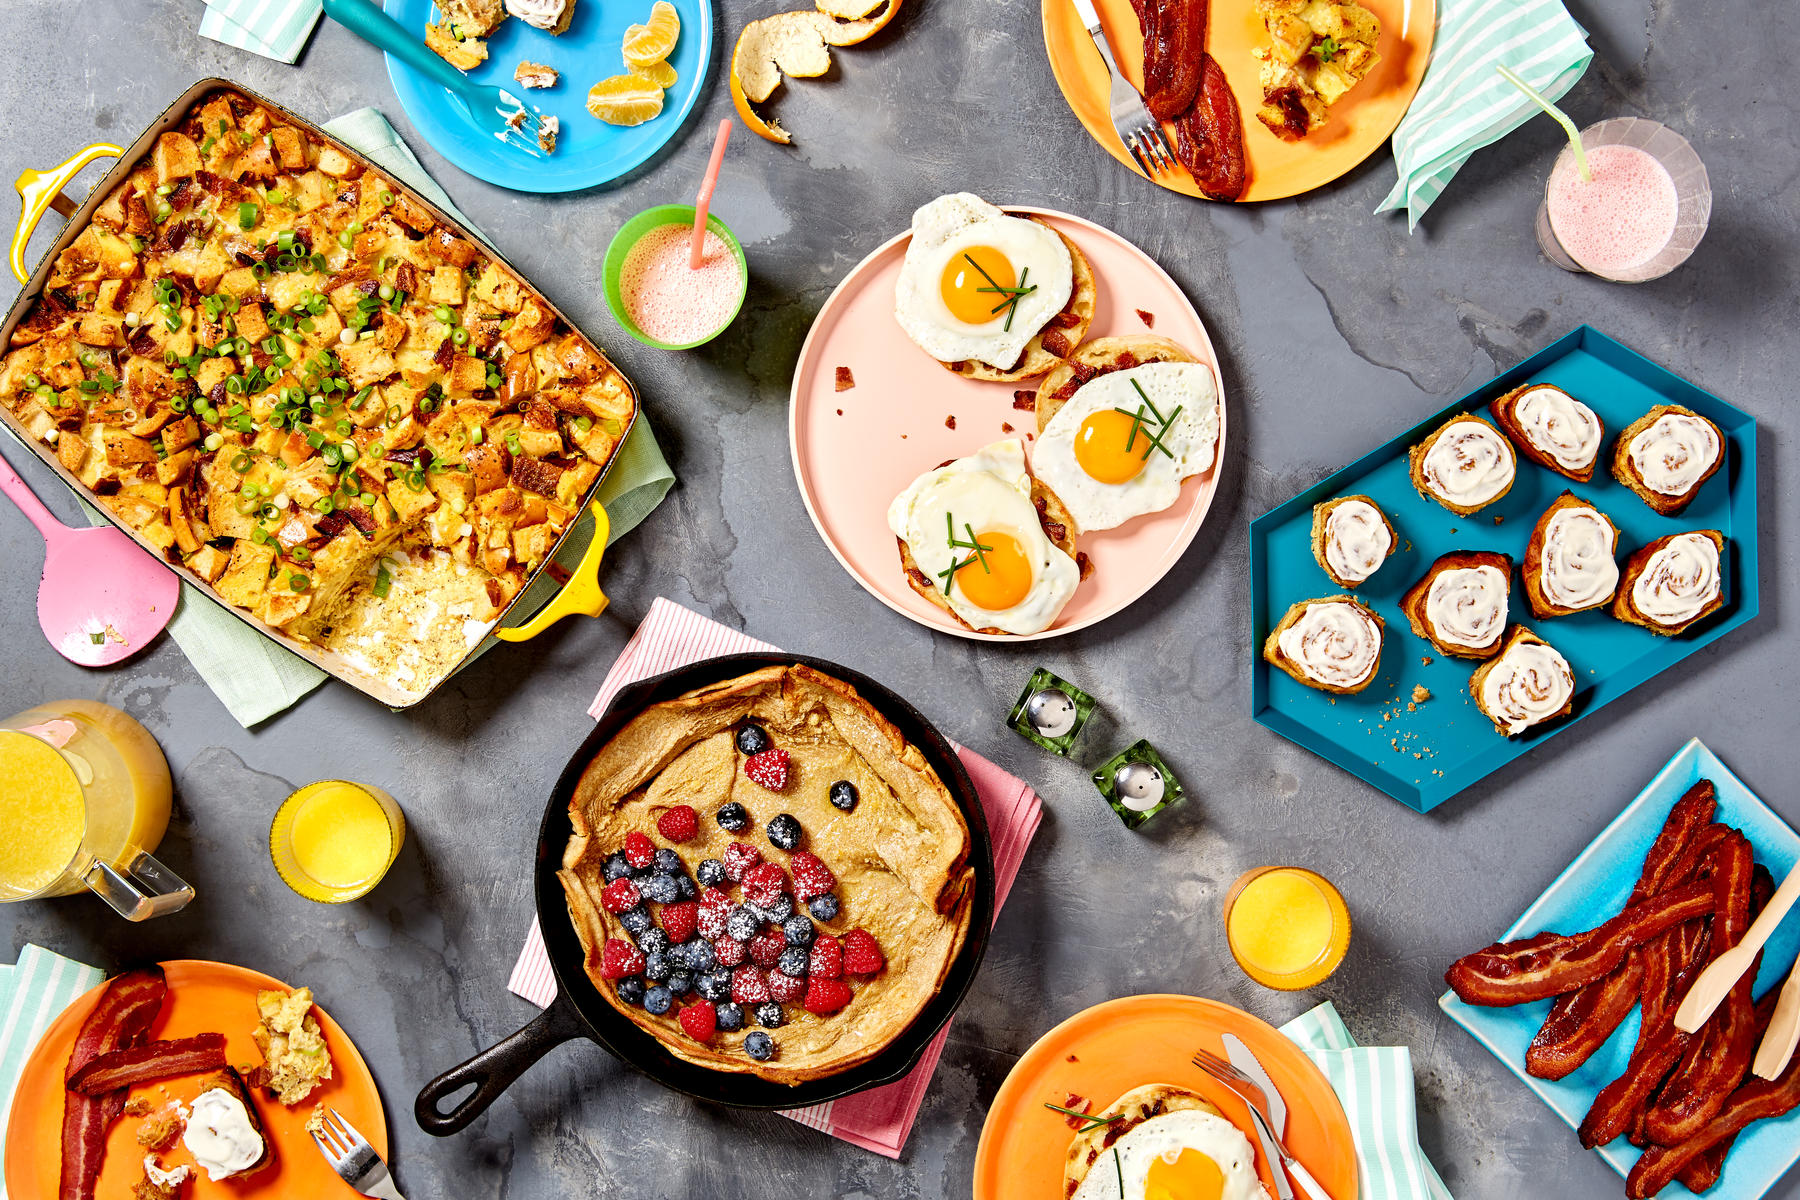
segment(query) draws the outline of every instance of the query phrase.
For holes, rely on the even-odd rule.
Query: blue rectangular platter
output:
[[[1498,940],[1507,941],[1544,931],[1575,932],[1593,927],[1621,910],[1638,878],[1647,851],[1677,799],[1699,779],[1710,779],[1716,787],[1719,821],[1744,831],[1757,857],[1779,882],[1800,857],[1800,837],[1696,738],[1688,742],[1616,819],[1594,840]],[[1575,1130],[1601,1088],[1624,1072],[1636,1040],[1640,1017],[1635,1010],[1583,1068],[1556,1082],[1526,1075],[1524,1054],[1554,1002],[1549,1000],[1507,1008],[1469,1006],[1447,991],[1439,1000],[1440,1008],[1486,1047]],[[1734,1200],[1753,1200],[1764,1195],[1800,1158],[1800,1115],[1800,1111],[1751,1125],[1739,1138],[1727,1158],[1720,1182],[1706,1195]],[[1755,989],[1757,997],[1780,985],[1800,952],[1800,914],[1791,913],[1767,944]],[[1623,1177],[1641,1152],[1622,1137],[1596,1152]],[[1678,1182],[1661,1194],[1664,1198],[1694,1195]]]
[[[1399,436],[1257,519],[1251,525],[1252,714],[1260,724],[1337,764],[1417,811],[1428,811],[1754,617],[1759,609],[1755,421],[1747,414],[1584,325]],[[1706,528],[1721,530],[1727,538],[1721,609],[1680,636],[1664,637],[1614,619],[1608,607],[1542,621],[1532,616],[1515,571],[1509,620],[1526,624],[1567,657],[1577,675],[1572,715],[1516,738],[1502,737],[1474,705],[1468,685],[1476,663],[1449,658],[1412,633],[1398,601],[1441,554],[1459,550],[1500,551],[1519,565],[1537,518],[1565,488],[1596,505],[1620,528],[1619,559],[1665,533]],[[1532,381],[1555,384],[1592,407],[1605,424],[1606,435],[1593,481],[1580,484],[1519,457],[1517,482],[1500,501],[1467,518],[1421,496],[1408,477],[1408,450],[1455,413],[1487,411],[1492,399]],[[1293,603],[1342,593],[1318,565],[1311,550],[1312,507],[1343,494],[1367,494],[1383,509],[1399,534],[1399,549],[1355,593],[1387,622],[1378,678],[1357,695],[1335,695],[1306,687],[1261,659],[1263,641]],[[1617,433],[1659,403],[1684,405],[1713,421],[1724,432],[1726,461],[1682,515],[1660,517],[1609,473]],[[1416,686],[1424,686],[1432,697],[1408,710]]]

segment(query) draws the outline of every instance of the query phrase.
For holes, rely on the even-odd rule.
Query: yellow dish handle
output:
[[[53,207],[66,216],[74,212],[74,206],[62,195],[62,191],[81,169],[96,159],[103,157],[122,157],[124,148],[108,143],[93,143],[56,167],[46,171],[27,169],[18,176],[14,184],[22,200],[22,207],[10,248],[10,267],[22,286],[29,281],[24,260],[26,245],[46,211]]]
[[[599,501],[595,500],[589,505],[595,521],[594,535],[579,564],[557,596],[534,617],[522,626],[496,628],[493,635],[499,640],[514,642],[530,640],[564,617],[572,615],[600,616],[610,602],[598,584],[598,570],[610,533],[610,519]]]

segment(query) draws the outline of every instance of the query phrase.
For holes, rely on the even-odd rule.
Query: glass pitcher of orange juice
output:
[[[195,896],[192,888],[153,856],[169,820],[172,786],[166,759],[147,729],[122,711],[97,702],[72,700],[43,704],[0,723],[0,824],[8,833],[0,842],[0,903],[93,891],[127,919],[137,921],[179,910]]]

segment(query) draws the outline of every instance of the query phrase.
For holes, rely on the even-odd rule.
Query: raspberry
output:
[[[855,928],[846,933],[842,940],[844,952],[844,969],[847,973],[859,975],[873,975],[885,967],[885,958],[874,937],[862,928]]]
[[[631,943],[622,939],[608,939],[604,944],[602,952],[601,974],[604,979],[615,980],[635,975],[643,970],[646,962],[645,956]]]
[[[781,954],[786,947],[785,937],[777,930],[772,930],[759,934],[750,941],[749,952],[752,961],[763,967],[772,967],[779,961]]]
[[[725,937],[720,937],[713,940],[715,956],[719,965],[725,967],[739,967],[748,959],[748,948],[746,943]]]
[[[632,867],[640,869],[650,867],[654,860],[656,848],[647,835],[636,831],[627,834],[624,840],[623,853]]]
[[[790,757],[787,751],[782,749],[770,749],[746,758],[744,765],[744,772],[752,781],[773,792],[779,792],[785,789],[789,781],[790,767]]]
[[[801,1000],[806,991],[806,981],[778,970],[768,974],[768,984],[771,998],[782,1003],[790,1003]]]
[[[716,1013],[711,1003],[698,1003],[681,1010],[678,1019],[683,1030],[695,1040],[704,1043],[712,1038],[716,1029]]]
[[[733,842],[724,849],[722,858],[727,878],[734,883],[741,882],[748,871],[762,861],[761,851],[750,843]]]
[[[803,902],[833,891],[837,883],[836,877],[821,859],[808,851],[797,851],[790,856],[789,865],[792,872],[795,896]]]
[[[767,979],[761,970],[752,966],[745,966],[733,971],[731,985],[731,997],[734,1002],[741,1004],[758,1004],[768,1001],[771,995]]]
[[[803,1005],[806,1010],[817,1015],[829,1015],[842,1009],[852,1000],[853,994],[849,986],[840,979],[826,979],[815,975],[808,979]]]
[[[698,831],[698,816],[696,810],[686,805],[676,805],[665,811],[657,820],[657,827],[662,836],[673,843],[685,842],[695,837]]]
[[[751,903],[761,907],[773,906],[786,891],[788,879],[787,872],[774,863],[763,862],[743,873],[742,884],[746,897]]]
[[[640,893],[634,882],[628,878],[620,878],[606,885],[602,893],[602,905],[607,911],[616,915],[636,906],[640,900]]]
[[[809,971],[812,978],[839,979],[843,973],[844,954],[842,945],[830,937],[821,937],[814,943],[809,956]]]
[[[724,936],[728,915],[734,905],[726,894],[715,889],[707,889],[702,895],[697,911],[696,926],[701,935],[712,941]]]
[[[681,944],[692,938],[696,930],[699,907],[694,901],[663,905],[659,915],[661,925],[672,943]]]

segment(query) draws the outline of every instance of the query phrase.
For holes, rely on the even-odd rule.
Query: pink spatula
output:
[[[13,500],[45,538],[46,556],[38,597],[39,625],[54,649],[71,661],[83,666],[103,666],[118,663],[147,646],[172,618],[179,597],[180,578],[112,525],[83,529],[70,528],[54,518],[4,458],[0,456],[0,490]]]

